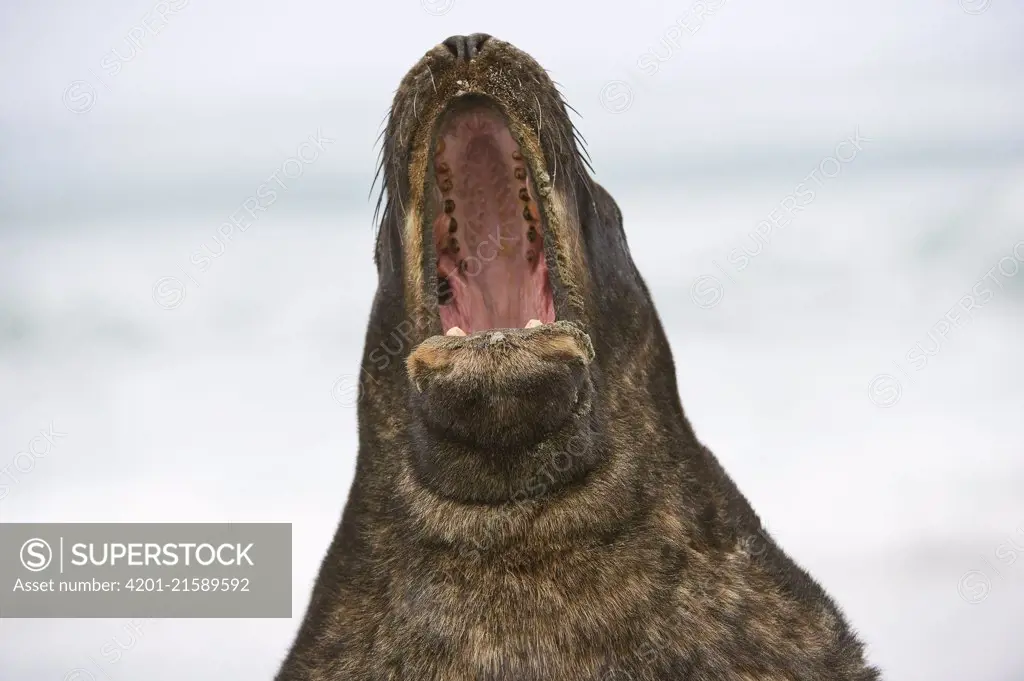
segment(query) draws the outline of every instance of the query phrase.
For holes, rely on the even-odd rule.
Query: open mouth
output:
[[[510,130],[506,119],[493,105],[477,100],[452,109],[442,118],[434,138],[429,197],[435,202],[432,228],[437,267],[437,295],[441,324],[444,334],[460,336],[490,329],[534,327],[555,321],[555,311],[544,246],[544,222],[527,160]]]

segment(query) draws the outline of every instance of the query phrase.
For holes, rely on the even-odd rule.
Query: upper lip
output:
[[[487,101],[509,121],[509,130],[522,149],[536,193],[534,204],[539,223],[547,233],[541,242],[548,267],[555,318],[583,321],[587,318],[578,289],[588,281],[583,265],[577,227],[564,218],[577,194],[575,185],[568,187],[568,194],[551,193],[564,183],[582,182],[580,191],[589,191],[586,174],[587,160],[581,152],[579,135],[565,116],[566,105],[545,71],[531,58],[493,37],[482,46],[472,60],[460,59],[442,44],[435,47],[405,76],[396,94],[382,147],[380,173],[384,181],[376,215],[383,206],[387,228],[403,264],[406,306],[420,338],[443,332],[437,300],[436,263],[427,234],[431,194],[437,181],[431,164],[434,140],[439,123],[462,103],[474,98]],[[386,253],[379,240],[375,260],[379,268]]]

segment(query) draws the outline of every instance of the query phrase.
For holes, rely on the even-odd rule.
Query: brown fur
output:
[[[530,57],[493,38],[472,62],[457,61],[443,45],[433,48],[401,82],[385,138],[382,167],[387,198],[375,257],[381,277],[369,326],[359,408],[360,445],[356,476],[337,535],[325,558],[300,632],[277,681],[876,681],[879,677],[833,601],[768,536],[749,504],[691,429],[679,403],[674,363],[649,293],[629,255],[619,209],[608,193],[590,178],[562,101],[545,73]],[[545,221],[545,247],[559,322],[534,329],[484,332],[463,338],[440,337],[432,254],[424,251],[424,231],[431,220],[429,159],[434,123],[454,97],[483,93],[502,108],[527,160]],[[374,353],[398,327],[415,329],[390,362],[378,362]]]
[[[406,361],[408,374],[414,385],[440,373],[448,371],[461,375],[473,375],[492,380],[497,384],[505,383],[534,369],[545,362],[551,361],[561,363],[575,360],[587,365],[593,358],[593,350],[589,337],[573,325],[560,322],[552,325],[510,332],[492,334],[464,339],[459,337],[437,336],[429,338],[415,348]]]

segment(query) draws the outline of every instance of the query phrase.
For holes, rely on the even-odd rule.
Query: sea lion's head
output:
[[[380,281],[367,339],[360,407],[361,466],[385,465],[373,457],[399,464],[387,474],[401,478],[410,490],[447,504],[484,505],[531,504],[592,485],[626,493],[620,482],[640,463],[627,445],[654,445],[682,420],[671,357],[648,292],[631,259],[616,203],[593,179],[562,97],[544,69],[530,56],[497,38],[478,34],[450,37],[430,50],[403,78],[394,100],[382,147],[383,209],[375,256]]]

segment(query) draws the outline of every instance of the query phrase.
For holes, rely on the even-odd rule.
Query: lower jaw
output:
[[[494,450],[438,437],[426,431],[421,423],[413,427],[414,443],[412,470],[419,483],[440,497],[466,504],[498,505],[552,497],[579,484],[595,466],[595,447],[590,438],[589,419],[582,419],[561,432],[533,445],[512,450]]]
[[[580,479],[593,466],[592,403],[593,387],[589,366],[594,356],[589,336],[571,322],[557,322],[528,329],[483,331],[463,338],[436,336],[421,343],[408,357],[410,432],[414,469],[421,482],[440,496],[469,503],[495,503],[548,495]]]

